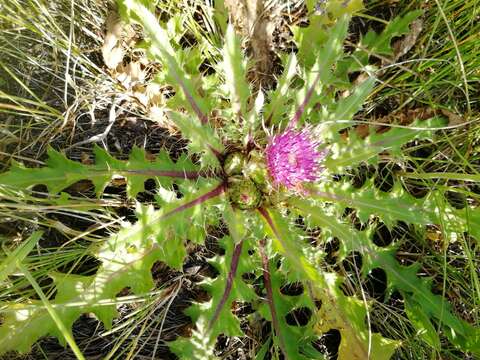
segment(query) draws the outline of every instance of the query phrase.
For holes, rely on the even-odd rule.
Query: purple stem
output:
[[[214,155],[218,158],[220,158],[221,154],[221,152],[214,148],[212,145],[208,144],[209,149],[211,150]]]
[[[269,211],[262,207],[258,208],[259,213],[263,216],[269,226],[277,239],[282,243],[282,247],[284,245],[281,237],[279,232],[274,223],[273,220],[268,212]]]
[[[176,71],[174,66],[172,66],[174,76],[182,89],[184,93],[194,112],[195,112],[202,124],[207,124],[208,120],[207,116],[203,113],[190,92],[187,88],[186,84]],[[173,59],[172,62],[174,61]]]
[[[203,113],[198,105],[195,101],[192,95],[187,88],[184,82],[176,72],[175,73],[175,77],[183,91],[194,112],[195,112],[201,123],[203,125],[207,124],[208,120],[208,119],[207,115]],[[218,159],[221,155],[221,153],[211,145],[207,144],[209,148]]]
[[[288,129],[293,129],[296,125],[298,121],[301,117],[305,110],[306,106],[308,103],[313,94],[315,88],[320,78],[320,73],[318,73],[312,85],[308,90],[305,98],[301,105],[298,107],[295,113],[288,126]]]
[[[208,118],[206,114],[204,114],[195,100],[192,94],[186,86],[185,82],[179,74],[176,68],[178,65],[175,60],[171,55],[166,55],[169,57],[170,65],[172,69],[173,76],[183,91],[187,100],[199,119],[202,125],[208,124]],[[217,159],[221,155],[219,151],[208,144],[208,146],[212,152],[216,155]]]
[[[165,219],[177,213],[202,203],[221,194],[225,191],[225,187],[224,182],[217,187],[203,195],[174,209],[161,216],[160,219]]]
[[[269,263],[268,258],[266,254],[265,247],[266,242],[265,238],[260,240],[260,253],[262,261],[263,275],[264,279],[264,283],[267,293],[267,301],[270,311],[272,319],[272,323],[276,334],[279,339],[280,347],[286,358],[287,358],[287,354],[285,350],[285,346],[281,332],[276,312],[274,301],[273,290],[272,285],[269,268]]]
[[[123,171],[130,174],[150,176],[163,177],[181,178],[186,179],[196,179],[203,175],[199,171],[173,171],[151,170],[127,170]]]
[[[230,269],[228,274],[224,292],[221,299],[216,308],[213,316],[209,322],[208,326],[208,330],[210,330],[215,322],[216,322],[219,316],[222,309],[227,301],[230,294],[235,276],[237,271],[243,244],[243,240],[236,245],[234,249],[230,266]]]

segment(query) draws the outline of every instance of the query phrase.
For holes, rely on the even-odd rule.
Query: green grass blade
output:
[[[66,328],[61,319],[46,297],[39,285],[33,277],[26,267],[25,267],[17,260],[16,264],[19,269],[23,272],[25,276],[34,288],[48,312],[51,317],[69,345],[74,353],[78,360],[85,360],[83,355],[72,336],[71,331]]]
[[[43,233],[42,231],[36,231],[20,246],[13,251],[12,253],[8,254],[6,259],[1,262],[0,267],[0,284],[14,271],[17,266],[17,262],[22,263],[25,258],[29,254],[40,239]]]

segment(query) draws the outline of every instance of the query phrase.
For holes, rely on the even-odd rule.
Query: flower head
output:
[[[301,131],[297,131],[293,129],[287,129],[286,131],[271,138],[266,148],[266,158],[268,171],[275,185],[283,185],[289,189],[293,189],[304,182],[312,182],[318,179],[320,173],[323,169],[320,164],[321,160],[326,156],[327,151],[318,151],[319,142],[313,139],[313,135],[307,127]]]

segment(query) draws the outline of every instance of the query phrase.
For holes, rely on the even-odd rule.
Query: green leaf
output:
[[[394,52],[391,47],[391,42],[394,37],[398,37],[409,33],[410,31],[409,27],[411,22],[423,14],[423,10],[416,10],[410,12],[403,16],[396,17],[388,23],[384,30],[379,35],[373,31],[369,31],[361,41],[359,46],[365,47],[374,53],[384,55],[390,55]]]
[[[93,165],[87,165],[67,159],[64,155],[51,148],[47,151],[49,158],[44,168],[26,168],[18,163],[14,163],[9,171],[0,174],[0,184],[19,189],[27,189],[35,185],[42,184],[47,186],[50,193],[55,194],[81,180],[92,180],[98,197],[113,178],[120,176],[127,179],[127,192],[130,197],[136,196],[138,192],[143,190],[145,181],[150,178],[156,178],[159,185],[171,186],[173,179],[194,179],[198,178],[197,168],[183,155],[175,164],[164,151],[153,161],[146,160],[144,151],[137,148],[133,148],[129,161],[121,161],[114,158],[101,148],[95,145],[94,151],[97,163]]]
[[[308,260],[302,250],[297,241],[293,237],[293,235],[288,226],[288,224],[278,211],[271,209],[260,209],[259,211],[265,222],[264,230],[266,234],[274,240],[274,249],[289,259],[294,265],[294,269],[305,278],[314,281],[320,282],[322,280],[317,271]],[[321,287],[321,282],[317,284]]]
[[[386,56],[393,55],[391,44],[394,37],[398,37],[410,33],[409,25],[422,14],[423,10],[416,10],[406,14],[402,17],[397,17],[388,23],[385,28],[381,33],[377,33],[371,30],[361,39],[357,48],[352,55],[352,59],[349,63],[349,67],[348,72],[358,71],[369,64],[369,57],[376,54]]]
[[[203,318],[196,321],[196,328],[193,330],[190,338],[180,338],[168,344],[171,350],[181,359],[190,360],[190,359],[209,360],[214,360],[219,358],[215,354],[215,348],[216,338],[209,336],[207,326],[207,321]]]
[[[92,245],[90,253],[102,262],[95,275],[90,276],[51,274],[57,290],[56,296],[50,302],[57,310],[68,329],[82,313],[94,313],[108,329],[117,315],[116,306],[110,304],[122,289],[128,287],[136,294],[145,294],[154,286],[150,268],[157,261],[162,261],[171,267],[180,269],[186,254],[184,244],[189,228],[194,224],[203,223],[197,218],[204,217],[206,213],[201,210],[206,201],[214,198],[221,193],[222,187],[217,184],[207,192],[204,188],[199,190],[200,195],[187,195],[180,200],[165,205],[161,210],[155,211],[152,206],[137,208],[138,221],[134,224],[125,224],[122,229],[99,245]],[[11,304],[5,307],[5,317],[0,329],[0,354],[14,349],[25,353],[37,339],[48,334],[56,336],[62,341],[63,335],[57,332],[55,323],[39,300],[23,304]],[[204,236],[204,227],[201,227]]]
[[[338,20],[335,26],[329,29],[330,33],[327,41],[318,51],[318,55],[314,57],[314,61],[303,69],[305,73],[304,77],[305,83],[302,89],[296,93],[296,97],[295,112],[289,124],[294,125],[298,122],[304,113],[308,103],[313,104],[320,102],[319,95],[323,96],[322,92],[332,81],[332,69],[336,61],[340,58],[343,53],[343,49],[342,44],[347,34],[348,24],[348,17],[344,16]],[[274,123],[280,122],[283,118],[277,118]],[[288,102],[291,100],[287,98],[282,101]]]
[[[220,141],[213,134],[213,130],[209,127],[194,121],[192,121],[191,116],[177,112],[172,112],[169,114],[179,128],[184,138],[189,140],[188,146],[191,153],[201,153],[201,163],[202,167],[206,167],[210,166],[215,167],[219,167],[218,156],[219,154],[224,151],[224,148]]]
[[[438,191],[433,191],[424,198],[418,199],[409,194],[402,186],[400,182],[396,181],[391,192],[384,192],[375,188],[373,180],[369,179],[360,190],[355,188],[348,182],[327,182],[310,187],[312,197],[335,203],[337,208],[337,216],[340,217],[346,207],[357,209],[357,215],[362,222],[366,222],[371,216],[376,216],[390,228],[398,221],[403,221],[407,223],[421,225],[439,225],[446,236],[471,231],[474,236],[478,235],[479,226],[475,222],[470,220],[480,218],[478,209],[467,209],[457,210],[447,203],[442,193]]]
[[[33,185],[42,184],[46,185],[51,193],[57,193],[72,184],[82,179],[88,178],[85,167],[81,163],[70,160],[64,157],[65,156],[49,147],[48,154],[49,158],[45,167],[41,168],[26,168],[21,164],[13,161],[10,170],[4,173],[0,174],[0,184],[19,189],[27,189]]]
[[[392,356],[396,348],[400,345],[399,341],[392,340],[384,338],[378,333],[370,333],[365,323],[367,309],[364,303],[354,297],[345,296],[340,289],[341,280],[336,273],[326,273],[324,275],[327,281],[329,294],[332,298],[327,301],[322,300],[322,305],[318,315],[320,320],[316,327],[320,332],[325,332],[333,328],[339,329],[341,336],[341,340],[338,352],[338,360],[361,360],[369,358],[373,360],[389,360]]]
[[[385,151],[389,151],[393,155],[401,155],[401,146],[414,139],[431,138],[435,127],[436,128],[444,125],[444,121],[439,118],[434,118],[427,121],[415,122],[410,128],[402,127],[393,127],[388,131],[380,134],[374,133],[364,139],[357,137],[355,131],[350,131],[348,139],[339,138],[329,149],[329,156],[323,163],[331,172],[338,172],[363,162],[367,162],[371,164],[377,164],[378,160],[379,154]],[[346,118],[353,116],[353,112]],[[334,124],[335,132],[337,127]]]
[[[297,60],[296,55],[293,53],[288,56],[286,63],[284,65],[284,70],[278,80],[276,88],[269,95],[270,100],[265,104],[264,109],[265,116],[268,122],[273,121],[273,123],[279,123],[288,109],[288,100],[292,94],[289,91],[292,80],[297,71]],[[276,119],[273,119],[274,115]]]
[[[348,254],[354,251],[358,251],[368,257],[371,249],[375,250],[377,247],[371,243],[367,233],[365,232],[356,232],[350,225],[338,221],[337,217],[327,213],[321,206],[316,206],[313,202],[297,198],[289,199],[289,204],[298,209],[300,215],[304,216],[311,226],[318,226],[325,232],[341,239],[340,249],[338,253],[338,261],[342,261],[346,256]],[[365,266],[362,267],[365,273],[371,270],[368,266],[368,258]]]
[[[48,313],[55,324],[57,332],[60,333],[56,336],[63,341],[63,339],[67,342],[78,360],[85,360],[84,356],[78,347],[73,337],[71,329],[71,323],[67,328],[64,323],[64,319],[61,318],[50,303],[39,285],[27,269],[19,262],[16,263],[20,269],[31,284],[40,298]]]
[[[25,353],[29,351],[32,344],[39,338],[46,335],[56,335],[61,343],[65,344],[65,339],[62,333],[58,331],[55,321],[53,320],[41,301],[31,301],[20,304],[13,304],[4,309],[4,317],[2,325],[0,327],[0,354],[13,350]],[[61,318],[67,329],[71,329],[71,325],[81,312],[78,308],[59,308]],[[84,289],[83,284],[77,283],[68,290],[72,290],[68,296],[73,298],[77,295]],[[64,303],[53,300],[49,301],[55,309]],[[92,281],[90,277],[81,277],[85,278],[84,282]],[[68,278],[72,282],[76,279],[76,275]],[[62,293],[60,296],[66,298]]]
[[[384,338],[379,334],[370,334],[364,320],[367,310],[363,302],[352,297],[345,296],[340,288],[341,280],[335,273],[320,272],[310,263],[302,249],[299,241],[291,236],[292,230],[277,212],[269,211],[262,215],[269,228],[266,232],[280,243],[276,245],[284,256],[286,261],[290,263],[288,270],[299,274],[301,279],[308,282],[315,296],[323,302],[317,316],[318,321],[315,326],[318,332],[322,333],[334,328],[339,329],[342,339],[339,349],[339,360],[354,359],[362,360],[368,358],[370,353],[370,359],[389,359],[400,342]],[[309,215],[310,209],[306,209],[305,215]]]
[[[250,90],[246,80],[246,66],[241,48],[239,39],[236,35],[233,25],[229,24],[227,28],[223,54],[224,58],[223,67],[225,75],[225,80],[229,93],[230,102],[234,115],[235,113],[238,118],[247,113],[247,102],[250,95]]]
[[[224,0],[218,0],[213,3],[214,5],[214,11],[213,15],[215,19],[215,23],[219,25],[220,27],[221,33],[225,33],[228,25],[228,13],[224,3]]]
[[[429,318],[423,311],[423,309],[414,302],[407,297],[405,300],[405,310],[408,317],[417,331],[417,336],[420,336],[424,340],[437,351],[440,352],[441,348],[441,345],[438,333],[432,324]]]
[[[242,133],[244,134],[243,143],[246,148],[249,142],[252,139],[256,129],[260,127],[264,105],[265,98],[264,93],[260,90],[257,95],[255,99],[254,105],[251,109],[246,116],[246,123],[243,127]]]
[[[271,337],[269,337],[264,343],[261,347],[259,351],[257,353],[255,357],[255,360],[265,360],[265,358],[270,348],[271,344]]]
[[[315,198],[322,199],[326,201],[334,202],[339,206],[338,215],[347,207],[355,208],[360,221],[365,222],[373,215],[378,216],[386,225],[390,227],[399,220],[409,223],[413,223],[427,225],[435,222],[430,214],[424,211],[422,206],[422,202],[410,195],[402,188],[400,184],[395,184],[394,188],[390,193],[385,193],[378,190],[373,186],[373,180],[367,180],[366,184],[360,189],[356,189],[350,183],[326,183],[314,187],[312,194]],[[391,200],[395,197],[395,201]]]
[[[322,82],[327,83],[327,78],[329,80],[332,67],[343,54],[343,43],[347,35],[350,16],[344,15],[339,18],[334,26],[329,30],[327,42],[322,46],[318,47],[319,64],[318,69]],[[312,50],[311,44],[309,44],[311,54],[316,52]]]
[[[179,113],[175,115],[174,120],[179,122],[178,126],[184,131],[189,131],[183,136],[193,136],[199,144],[202,140],[204,145],[203,149],[213,153],[215,155],[223,152],[223,147],[211,128],[208,123],[208,116],[211,110],[207,103],[198,93],[193,83],[188,77],[186,72],[179,63],[177,54],[171,45],[168,33],[159,23],[151,11],[138,1],[132,0],[118,0],[122,15],[129,21],[135,21],[142,25],[150,42],[147,49],[154,59],[165,65],[167,73],[171,81],[171,85],[177,89],[175,97],[184,95],[185,99],[181,101],[188,109],[198,117],[197,121],[190,116],[184,116]],[[194,136],[198,132],[200,126],[207,128],[200,135]],[[213,160],[211,158],[206,162],[209,163]]]
[[[210,262],[220,273],[215,279],[205,279],[200,285],[213,297],[209,302],[194,304],[185,312],[192,318],[198,330],[202,335],[202,344],[215,344],[217,337],[221,334],[228,336],[244,336],[243,332],[240,327],[240,321],[231,311],[233,301],[250,302],[256,298],[253,288],[242,280],[242,275],[259,266],[258,258],[247,255],[252,248],[250,240],[246,239],[241,243],[235,244],[229,236],[220,240],[220,244],[225,250],[225,255],[213,258]],[[198,359],[192,355],[199,352],[199,344],[189,338],[180,338],[169,345],[181,359]],[[233,258],[239,262],[235,273],[231,273]],[[234,256],[237,245],[241,249],[241,253]],[[227,294],[227,286],[231,286]]]
[[[156,18],[149,9],[137,0],[118,0],[119,7],[124,18],[128,21],[134,21],[143,26],[146,34],[151,42],[148,48],[148,52],[157,60],[165,65],[169,74],[175,82],[174,85],[181,88],[189,106],[191,111],[197,115],[201,123],[207,123],[206,117],[209,112],[207,105],[200,96],[194,98],[194,87],[190,80],[185,76],[185,72],[179,64],[176,58],[176,54],[170,43],[170,39],[166,30],[161,26]]]
[[[442,297],[431,293],[430,288],[430,284],[427,280],[420,279],[416,276],[420,263],[409,267],[401,266],[396,260],[391,251],[384,250],[377,253],[371,266],[383,268],[387,272],[388,287],[400,290],[403,296],[410,301],[410,308],[419,309],[419,312],[430,318],[434,318],[440,323],[445,334],[454,345],[463,350],[470,351],[474,354],[480,354],[480,329],[474,327],[465,321],[458,318],[452,313],[450,304]],[[413,323],[418,326],[419,318],[417,314],[414,314]],[[435,345],[436,340],[433,339],[431,332],[427,335],[430,338],[431,344]],[[422,323],[423,327],[428,325]]]
[[[297,27],[293,28],[294,39],[298,49],[297,55],[300,62],[307,68],[311,67],[318,55],[316,49],[320,48],[328,41],[332,38],[332,34],[338,26],[338,23],[345,19],[349,19],[351,14],[363,7],[362,0],[357,0],[349,1],[347,6],[340,5],[343,1],[334,0],[327,2],[327,8],[315,13],[316,4],[306,5],[310,8],[309,27]]]
[[[308,348],[311,339],[315,338],[314,324],[316,319],[314,314],[306,325],[300,326],[289,325],[286,320],[288,314],[297,309],[308,308],[315,314],[316,309],[313,301],[308,295],[308,291],[296,296],[286,296],[281,293],[281,288],[288,280],[283,272],[281,267],[278,271],[270,271],[277,266],[278,259],[270,254],[269,265],[275,311],[280,333],[275,333],[273,338],[276,345],[280,347],[285,353],[286,358],[294,360],[307,360],[308,358],[302,354],[303,348]],[[271,321],[272,316],[266,302],[264,302],[258,310],[265,318]],[[319,352],[315,350],[313,359],[323,358]]]
[[[395,250],[393,246],[381,248],[374,245],[371,240],[374,231],[356,231],[348,225],[340,222],[336,216],[327,215],[321,207],[305,200],[290,200],[290,204],[297,207],[315,226],[320,226],[331,232],[332,236],[338,237],[343,248],[340,252],[341,256],[354,251],[359,251],[362,255],[363,262],[362,271],[364,275],[374,268],[381,268],[387,273],[387,285],[390,292],[395,289],[399,290],[412,310],[412,321],[418,329],[427,329],[428,343],[435,347],[437,341],[425,322],[425,317],[435,319],[439,322],[452,343],[462,349],[467,349],[475,354],[480,348],[480,330],[454,316],[447,301],[440,296],[432,294],[429,282],[423,279],[417,278],[420,263],[408,267],[402,266],[395,260]],[[418,217],[421,212],[413,212]],[[421,317],[418,313],[426,315]],[[394,203],[398,205],[398,199]]]
[[[375,82],[375,78],[369,78],[363,82],[355,88],[354,92],[349,96],[340,100],[336,105],[336,109],[330,117],[330,120],[334,121],[338,120],[342,121],[349,120],[361,109],[367,98],[370,94],[374,86]],[[337,132],[342,129],[350,125],[345,123],[335,124],[328,127],[330,131]]]

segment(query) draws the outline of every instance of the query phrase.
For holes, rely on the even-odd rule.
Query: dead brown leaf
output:
[[[106,20],[106,34],[104,39],[104,43],[102,47],[102,53],[105,65],[110,69],[114,69],[123,61],[124,51],[120,43],[122,34],[123,26],[122,22],[119,15],[115,10],[111,10],[108,14]]]
[[[448,110],[442,109],[440,111],[442,114],[443,115],[448,118],[449,122],[449,125],[459,125],[463,124],[467,122],[467,120],[463,117]]]
[[[398,40],[394,42],[393,47],[394,54],[393,61],[397,61],[401,57],[408,53],[415,45],[418,38],[423,28],[423,22],[420,18],[413,21],[410,25],[410,33]]]
[[[94,164],[94,162],[90,157],[88,153],[82,151],[81,154],[80,159],[82,164],[86,165],[90,165]]]

